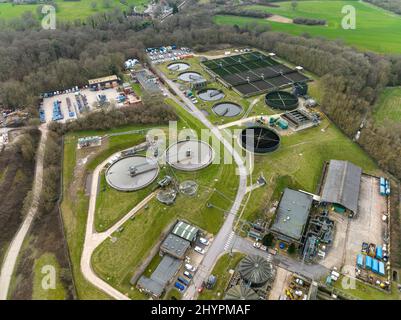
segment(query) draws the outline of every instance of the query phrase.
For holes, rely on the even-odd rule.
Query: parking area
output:
[[[119,94],[116,88],[111,88],[107,89],[95,91],[89,89],[85,89],[74,92],[65,93],[52,96],[53,97],[44,98],[42,107],[44,114],[43,122],[49,123],[55,120],[56,121],[63,122],[76,119],[86,112],[93,111],[101,100],[104,102],[114,102],[117,106],[121,103],[118,103],[117,98]],[[55,114],[54,109],[57,104],[58,100],[59,111],[57,112],[58,116],[56,119],[54,116]]]
[[[191,57],[192,56],[192,52],[189,48],[185,48],[169,49],[165,47],[161,47],[163,48],[156,48],[149,50],[148,48],[147,54],[149,58],[154,64],[158,64],[170,61],[174,61]]]
[[[192,279],[198,270],[199,265],[201,264],[205,254],[210,246],[212,239],[209,237],[203,236],[205,237],[198,237],[193,247],[189,250],[181,267],[176,276],[171,283],[171,288],[179,290],[182,294],[186,290]],[[183,286],[181,288],[177,288],[176,284],[177,282]],[[208,241],[202,243],[199,239],[201,238]],[[192,272],[189,266],[193,267]]]
[[[328,251],[326,257],[320,263],[331,270],[335,266],[345,274],[353,274],[355,270],[356,260],[357,254],[361,252],[363,242],[381,245],[384,243],[384,236],[386,225],[382,218],[387,212],[387,204],[386,197],[380,195],[379,191],[379,179],[375,177],[362,174],[358,205],[358,213],[356,217],[350,219],[347,217],[334,212],[330,212],[330,218],[335,221],[335,233],[332,247]]]

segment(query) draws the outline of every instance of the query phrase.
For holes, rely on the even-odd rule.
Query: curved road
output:
[[[234,234],[232,230],[235,217],[241,205],[243,198],[246,194],[247,176],[247,172],[242,159],[233,147],[222,135],[219,130],[210,123],[203,114],[179,89],[176,85],[161,74],[162,77],[184,102],[187,106],[186,110],[201,121],[221,142],[234,159],[238,167],[239,182],[239,186],[236,197],[224,223],[207,252],[191,284],[185,292],[184,299],[192,299],[196,298],[197,290],[207,278],[220,255],[225,251],[227,251]],[[115,299],[124,300],[129,299],[128,297],[97,276],[93,270],[91,264],[91,257],[93,252],[98,245],[105,240],[133,215],[154,197],[154,192],[146,198],[126,215],[126,216],[105,232],[100,233],[96,233],[94,227],[94,220],[99,177],[101,170],[106,164],[111,157],[98,166],[95,170],[92,179],[90,198],[84,245],[81,261],[81,270],[85,278],[94,285]],[[182,106],[182,104],[173,96],[171,97]]]
[[[247,181],[247,171],[242,158],[228,141],[223,136],[219,130],[214,126],[210,122],[200,110],[185,95],[178,87],[177,84],[167,78],[163,73],[159,72],[158,75],[163,79],[185,104],[187,108],[183,109],[188,111],[195,117],[202,122],[204,126],[210,130],[223,144],[234,160],[238,168],[237,173],[239,176],[239,185],[236,197],[224,223],[205,255],[203,260],[190,285],[187,289],[182,299],[195,299],[197,296],[197,288],[200,288],[209,275],[218,258],[226,251],[227,251],[234,235],[233,228],[235,217],[240,208],[243,199],[246,193]],[[169,93],[167,89],[164,90]]]
[[[0,300],[6,300],[8,295],[9,287],[18,256],[19,254],[24,240],[37,213],[43,182],[43,164],[45,152],[45,146],[47,139],[47,128],[45,123],[39,127],[41,135],[37,156],[34,181],[33,187],[32,202],[31,206],[25,218],[18,231],[14,237],[9,247],[5,257],[3,263],[0,275]]]

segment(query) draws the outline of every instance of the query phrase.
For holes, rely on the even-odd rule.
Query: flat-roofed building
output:
[[[289,243],[302,244],[302,240],[306,227],[308,219],[313,202],[313,196],[303,192],[286,188],[283,194],[276,212],[276,218],[273,225],[270,230],[278,239]]]
[[[142,275],[139,279],[136,285],[138,289],[142,290],[156,298],[159,298],[164,292],[165,288],[177,273],[181,267],[182,261],[168,255],[165,255],[157,267],[154,271],[149,278]],[[132,281],[131,279],[131,284],[133,284]]]
[[[160,250],[162,254],[168,254],[176,258],[180,259],[184,259],[185,255],[187,251],[190,246],[190,242],[189,241],[177,236],[173,234],[169,234],[163,242],[160,247]]]

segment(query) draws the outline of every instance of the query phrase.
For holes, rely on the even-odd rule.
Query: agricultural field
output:
[[[392,13],[369,4],[358,1],[333,1],[297,1],[297,7],[293,9],[290,1],[275,3],[281,7],[275,8],[271,7],[254,5],[245,7],[249,9],[262,11],[271,13],[292,19],[298,17],[319,19],[323,19],[327,21],[328,26],[309,26],[290,23],[271,21],[265,19],[223,15],[215,16],[215,23],[222,24],[237,25],[242,26],[255,23],[267,25],[271,26],[273,31],[279,31],[297,35],[307,33],[313,36],[321,36],[331,39],[341,39],[346,43],[362,50],[368,50],[383,53],[399,53],[401,50],[401,44],[398,40],[401,36],[401,16]],[[351,5],[355,7],[356,11],[356,29],[352,30],[346,30],[342,28],[341,22],[344,16],[341,11],[344,5]]]
[[[110,6],[105,5],[105,1],[82,0],[76,1],[54,0],[57,4],[57,19],[68,21],[67,20],[72,21],[78,19],[84,19],[94,14],[111,10],[117,7],[123,10],[127,10],[131,4],[142,8],[148,3],[148,0],[127,0],[127,5],[123,5],[119,0],[109,0]],[[10,3],[0,3],[0,19],[10,19],[19,17],[26,12],[31,12],[36,18],[38,7],[41,5],[31,4],[14,5]],[[95,7],[93,7],[93,3],[97,3]]]
[[[401,123],[401,87],[390,87],[384,89],[381,93],[376,103],[374,111],[373,118],[378,124],[382,124],[387,121],[392,122]]]

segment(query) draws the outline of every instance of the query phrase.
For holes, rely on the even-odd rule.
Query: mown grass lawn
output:
[[[204,289],[204,291],[199,295],[198,300],[220,300],[224,298],[224,292],[229,282],[231,275],[229,272],[230,269],[235,269],[239,262],[246,255],[239,253],[233,253],[232,256],[229,254],[223,254],[217,262],[213,269],[212,274],[217,277],[216,285],[212,290]]]
[[[356,299],[369,300],[399,300],[401,297],[401,295],[397,288],[397,284],[395,283],[393,284],[391,292],[389,293],[362,282],[362,281],[358,280],[357,279],[355,283],[356,285],[354,289],[346,289],[342,288],[342,284],[343,276],[339,278],[339,280],[334,283],[334,288],[346,294],[358,298]]]
[[[376,103],[374,110],[373,119],[379,124],[383,124],[385,121],[401,123],[401,87],[392,87],[390,88],[385,88],[381,93]]]
[[[396,15],[375,6],[359,1],[297,1],[298,4],[295,10],[292,9],[290,1],[275,3],[281,6],[277,8],[263,6],[253,5],[246,8],[268,12],[289,18],[302,17],[321,19],[325,19],[329,26],[310,26],[287,23],[272,22],[265,19],[231,16],[219,15],[215,17],[215,22],[219,24],[226,24],[242,26],[253,23],[270,25],[273,31],[279,31],[297,35],[307,33],[313,36],[322,36],[331,39],[341,39],[346,43],[362,50],[369,50],[382,53],[399,53],[401,50],[401,42],[397,40],[401,38],[401,16]],[[356,10],[356,28],[347,30],[342,28],[342,20],[345,14],[342,14],[342,8],[346,5],[352,5]]]
[[[146,0],[127,0],[128,5],[124,5],[118,0],[110,0],[111,5],[109,8],[104,5],[103,1],[85,0],[74,1],[56,0],[57,6],[57,14],[56,19],[65,20],[69,20],[84,19],[94,14],[112,10],[115,8],[119,8],[122,10],[127,10],[131,4],[136,5],[142,8],[150,1]],[[37,18],[37,8],[40,6],[36,4],[30,4],[14,5],[10,3],[0,3],[0,19],[10,19],[20,17],[26,12],[31,12]],[[96,8],[92,8],[92,3],[96,2]]]

